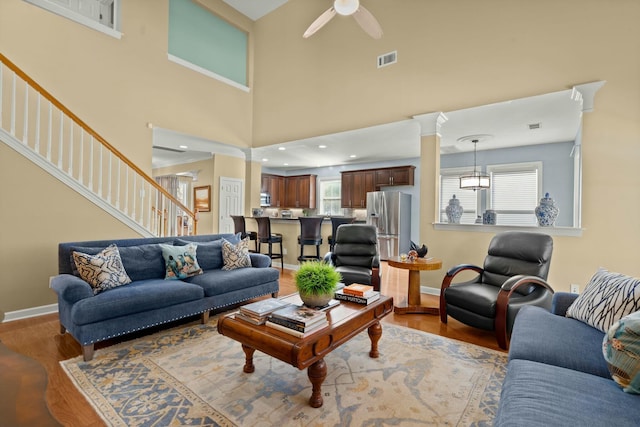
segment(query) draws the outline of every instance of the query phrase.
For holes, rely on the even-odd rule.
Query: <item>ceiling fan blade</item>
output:
[[[382,37],[383,33],[382,29],[379,23],[373,15],[365,8],[361,5],[356,12],[352,15],[356,21],[362,28],[365,32],[375,39],[379,39]]]
[[[303,35],[303,38],[307,38],[314,34],[331,20],[336,14],[334,7],[331,7],[319,16],[308,28]]]

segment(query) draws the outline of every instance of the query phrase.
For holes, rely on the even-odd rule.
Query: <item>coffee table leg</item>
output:
[[[370,338],[371,343],[370,358],[378,358],[379,356],[378,346],[378,342],[382,334],[382,328],[379,322],[378,322],[368,328],[368,334]]]
[[[321,386],[326,377],[327,371],[326,363],[322,358],[313,364],[308,368],[308,376],[312,384],[312,395],[309,400],[310,407],[317,408],[323,406],[323,399],[321,393]]]
[[[255,369],[253,362],[253,355],[255,351],[255,349],[242,344],[242,348],[245,354],[245,364],[242,370],[246,373],[252,373],[256,370]]]

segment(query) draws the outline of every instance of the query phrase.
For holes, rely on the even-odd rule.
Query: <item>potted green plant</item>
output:
[[[297,289],[304,304],[310,307],[320,307],[326,305],[332,299],[336,289],[336,285],[340,282],[342,278],[339,272],[335,270],[334,266],[323,261],[314,261],[303,262],[294,276]]]

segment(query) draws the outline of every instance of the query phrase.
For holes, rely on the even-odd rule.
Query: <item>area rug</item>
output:
[[[244,354],[239,343],[217,333],[216,320],[212,319],[207,325],[188,325],[161,332],[96,351],[93,361],[84,362],[81,357],[61,362],[62,367],[77,387],[109,426],[384,426],[440,425],[445,426],[478,426],[491,425],[496,411],[507,362],[507,354],[403,327],[383,323],[383,334],[379,344],[380,356],[377,360],[369,357],[370,342],[367,333],[360,334],[325,357],[327,376],[322,386],[324,406],[314,409],[307,404],[312,389],[307,373],[256,351],[254,355],[255,373],[243,374]]]

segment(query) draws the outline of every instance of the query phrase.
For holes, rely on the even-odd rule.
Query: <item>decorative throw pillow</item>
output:
[[[640,311],[636,312],[624,317],[614,324],[608,331],[603,340],[603,353],[613,380],[620,385],[625,392],[633,394],[640,394]]]
[[[251,267],[251,262],[249,254],[249,238],[245,238],[235,245],[223,239],[222,250],[223,259],[224,263],[223,270],[233,270],[238,268]]]
[[[194,242],[184,246],[177,246],[160,244],[166,268],[165,280],[173,280],[182,279],[197,275],[202,274],[202,270],[198,263],[196,254],[197,246]]]
[[[611,272],[604,269],[599,269],[590,280],[585,289],[568,308],[566,316],[579,320],[605,333],[617,320],[631,313],[640,309],[640,280],[623,274]]]
[[[131,280],[124,269],[118,249],[115,244],[111,244],[106,248],[94,255],[87,254],[75,251],[72,254],[79,276],[91,286],[95,295],[103,291],[131,283]]]

